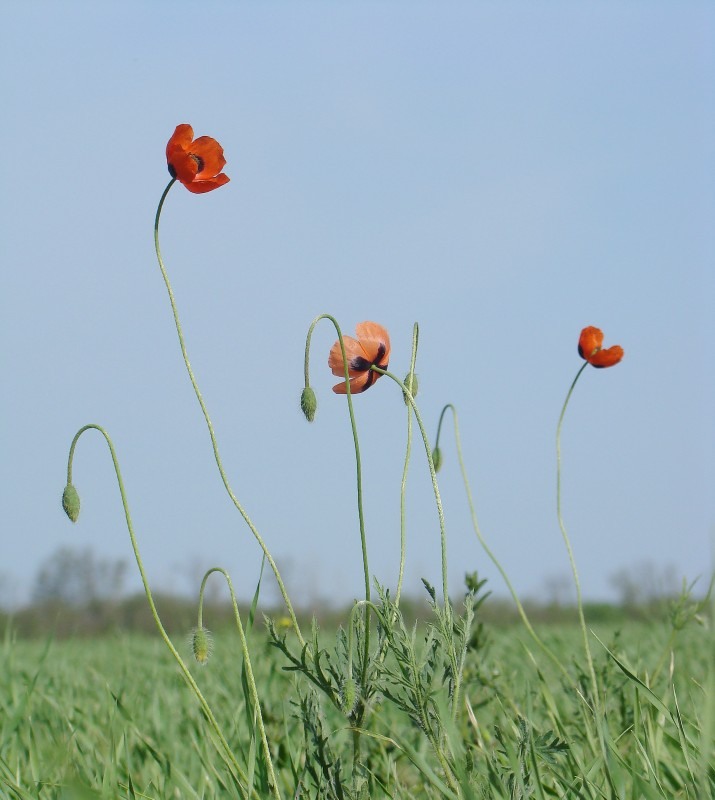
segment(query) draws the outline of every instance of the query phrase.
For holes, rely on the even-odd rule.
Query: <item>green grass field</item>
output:
[[[463,797],[703,798],[715,796],[712,635],[696,624],[680,632],[673,644],[666,625],[628,623],[619,630],[602,628],[595,631],[619,663],[593,638],[594,664],[605,707],[606,724],[598,730],[588,709],[589,680],[583,668],[582,642],[578,626],[546,626],[539,632],[576,682],[572,687],[518,625],[482,631],[467,653],[460,707],[453,719],[446,713],[447,695],[440,666],[429,681],[436,715],[444,712],[443,736],[456,782]],[[8,634],[0,652],[0,798],[222,798],[243,796],[238,778],[222,754],[195,698],[160,638],[125,635],[112,638],[59,641],[16,641]],[[250,634],[252,658],[280,792],[283,797],[454,797],[428,737],[404,706],[395,687],[371,695],[363,722],[359,780],[350,774],[355,739],[347,715],[312,691],[310,681],[299,672],[283,670],[287,661],[258,625]],[[259,749],[252,737],[252,715],[242,683],[242,658],[235,634],[229,630],[215,635],[215,650],[207,666],[190,667],[239,761],[246,766],[257,796],[262,798]],[[415,638],[419,653],[427,628],[423,625]],[[322,632],[320,641],[329,649],[334,636]]]

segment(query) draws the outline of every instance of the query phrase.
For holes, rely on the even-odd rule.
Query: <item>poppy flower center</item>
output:
[[[585,359],[591,358],[598,352],[603,349],[601,347],[596,347],[589,353],[585,353],[582,347],[579,344],[578,350],[581,357]]]
[[[378,350],[375,359],[371,361],[359,356],[351,359],[350,364],[351,369],[362,372],[369,372],[365,388],[369,388],[379,374],[371,370],[371,366],[377,366],[382,369],[386,369],[388,365],[380,363],[386,354],[386,347],[384,343],[379,343]]]
[[[201,157],[193,153],[189,153],[189,157],[196,163],[198,168],[197,170],[197,174],[202,172],[204,168],[205,164]]]

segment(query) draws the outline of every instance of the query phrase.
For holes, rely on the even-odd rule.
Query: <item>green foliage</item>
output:
[[[606,740],[613,786],[607,782],[592,716],[576,692],[528,655],[528,638],[521,630],[488,628],[484,633],[487,644],[477,650],[467,646],[459,707],[453,720],[450,702],[451,660],[440,621],[407,626],[387,596],[375,611],[379,633],[374,647],[385,659],[372,659],[368,672],[371,689],[363,718],[360,770],[352,775],[355,727],[341,706],[341,683],[347,668],[348,633],[315,631],[305,656],[305,669],[299,651],[296,665],[271,637],[252,631],[256,678],[282,796],[306,798],[455,798],[575,797],[580,798],[624,797],[698,800],[715,797],[711,633],[696,624],[681,630],[672,648],[673,666],[652,680],[653,667],[671,638],[665,625],[630,624],[617,635],[611,630],[596,631],[608,650],[594,640],[597,675],[606,705],[602,734]],[[219,758],[201,710],[178,676],[176,667],[160,641],[135,635],[62,642],[17,642],[9,630],[0,649],[0,798],[58,800],[93,798],[232,798],[241,796],[229,767]],[[208,665],[193,672],[230,740],[248,760],[252,718],[242,686],[241,654],[232,634],[218,630],[216,649]],[[561,626],[540,631],[552,649],[578,672],[579,630]],[[452,633],[456,653],[477,627],[460,630],[464,609]],[[451,774],[452,786],[432,742],[436,740]],[[321,678],[331,691],[318,687],[307,673]],[[362,652],[356,638],[354,654]]]

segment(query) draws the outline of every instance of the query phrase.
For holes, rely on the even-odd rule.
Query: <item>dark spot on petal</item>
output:
[[[167,164],[169,173],[172,178],[172,179],[176,179],[177,175],[176,171],[172,164],[169,163],[168,166]]]
[[[352,359],[349,363],[350,368],[357,371],[366,371],[370,369],[371,363],[362,357],[359,356]]]

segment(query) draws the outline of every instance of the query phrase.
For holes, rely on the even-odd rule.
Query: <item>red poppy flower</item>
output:
[[[226,163],[221,145],[212,137],[204,136],[194,139],[193,128],[187,124],[179,124],[167,145],[166,154],[169,172],[172,177],[178,179],[191,193],[205,193],[225,184],[231,179],[221,171]]]
[[[616,345],[612,346],[606,349],[602,349],[602,345],[604,334],[600,329],[590,326],[583,329],[579,338],[578,351],[580,356],[593,366],[599,368],[603,368],[610,367],[620,362],[624,354],[623,347]]]
[[[390,355],[390,339],[387,330],[377,323],[367,321],[356,325],[357,339],[347,336],[343,337],[346,355],[348,360],[348,373],[350,377],[350,391],[354,394],[366,391],[381,375],[370,368],[374,365],[382,369],[387,369]],[[344,377],[345,371],[340,342],[336,341],[330,351],[328,364],[333,374]],[[333,386],[334,393],[347,394],[346,381]]]

